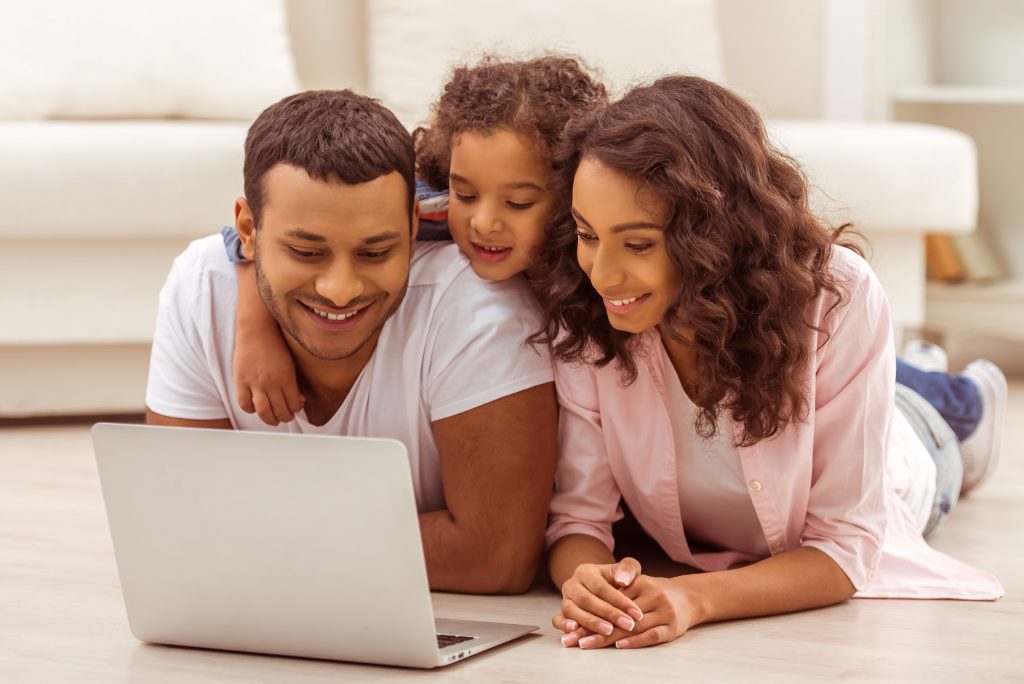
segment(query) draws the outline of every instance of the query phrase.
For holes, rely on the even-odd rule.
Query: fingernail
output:
[[[561,641],[564,647],[572,647],[577,645],[579,641],[579,636],[574,633],[568,633],[562,636]]]
[[[615,647],[618,648],[627,648],[629,647],[629,643],[627,639],[621,639],[615,642]]]
[[[604,635],[611,635],[614,629],[613,624],[603,621],[598,623],[597,631]]]
[[[626,611],[633,619],[637,622],[641,621],[643,617],[643,613],[638,609],[630,609]]]
[[[631,580],[630,574],[624,571],[618,571],[615,575],[615,579],[616,583],[622,586],[625,586],[629,584]]]
[[[635,627],[635,623],[632,619],[622,616],[616,620],[616,624],[622,629],[626,631],[632,631]]]
[[[592,647],[596,645],[599,637],[592,635],[579,640],[579,648],[586,649]]]
[[[569,632],[576,630],[578,626],[577,622],[573,620],[566,620],[563,626],[563,630]]]

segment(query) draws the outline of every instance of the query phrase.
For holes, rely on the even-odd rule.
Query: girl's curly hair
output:
[[[559,55],[548,55],[526,60],[506,61],[487,55],[477,65],[456,67],[433,108],[429,125],[415,129],[414,136],[418,175],[435,188],[447,188],[452,144],[455,136],[464,131],[488,132],[504,130],[525,134],[535,140],[546,159],[551,157],[567,121],[607,102],[606,89],[578,58]]]
[[[554,357],[565,362],[605,365],[616,359],[626,385],[636,379],[639,336],[612,329],[602,302],[577,262],[575,224],[570,214],[573,177],[582,159],[592,159],[639,181],[668,201],[669,211],[664,237],[670,258],[681,274],[682,286],[663,323],[666,330],[689,330],[695,364],[696,431],[704,437],[714,436],[722,409],[743,425],[735,443],[744,447],[773,436],[793,420],[805,421],[808,411],[806,368],[809,332],[825,333],[806,318],[811,305],[823,291],[835,295],[832,310],[847,296],[829,268],[833,243],[858,248],[841,240],[847,225],[833,230],[822,224],[809,209],[807,181],[796,163],[770,145],[761,117],[748,103],[727,89],[698,77],[672,76],[635,89],[616,102],[570,122],[555,158],[553,184],[561,200],[551,223],[536,283],[546,315],[545,328],[533,340],[551,343]]]

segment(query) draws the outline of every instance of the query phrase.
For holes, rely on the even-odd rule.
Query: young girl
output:
[[[564,598],[552,624],[565,631],[565,646],[634,648],[672,640],[701,622],[790,612],[833,604],[852,596],[995,599],[1004,594],[997,579],[930,549],[921,536],[931,517],[939,474],[957,440],[920,395],[900,387],[899,411],[894,411],[895,362],[888,305],[878,281],[859,255],[844,245],[842,231],[826,231],[808,209],[806,181],[793,163],[770,146],[758,113],[731,92],[697,77],[667,77],[569,125],[553,178],[564,197],[537,285],[550,322],[543,338],[552,343],[560,405],[560,455],[548,534],[550,574]],[[635,559],[614,560],[612,523],[622,517],[621,500],[670,558],[706,572],[667,578],[647,576]],[[974,365],[966,379],[982,390],[998,370]],[[997,415],[986,428],[988,442],[1001,426]],[[961,484],[958,476],[937,486],[958,492]]]
[[[534,262],[553,211],[554,196],[549,189],[552,153],[567,122],[606,101],[606,89],[579,61],[571,57],[551,55],[523,61],[502,61],[488,56],[474,66],[457,67],[434,108],[430,126],[415,130],[421,221],[420,239],[454,239],[480,277],[498,282],[528,271]],[[290,421],[302,406],[294,366],[279,329],[259,296],[251,267],[241,266],[234,374],[242,409],[256,413],[269,425]],[[224,230],[230,256],[239,261],[232,227]]]

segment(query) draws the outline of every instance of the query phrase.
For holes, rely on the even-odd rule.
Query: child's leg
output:
[[[963,461],[958,440],[950,427],[934,407],[920,395],[908,387],[896,384],[896,409],[906,417],[931,456],[936,465],[936,491],[932,510],[923,533],[927,536],[946,518],[958,500],[961,489],[963,476]]]
[[[957,439],[963,442],[974,432],[981,420],[984,408],[981,394],[977,383],[972,379],[964,375],[957,375],[936,371],[924,371],[897,358],[896,382],[911,389],[927,401],[942,417],[956,435]]]
[[[1008,386],[1004,374],[995,364],[986,360],[976,360],[967,365],[962,374],[974,382],[978,388],[982,399],[983,411],[977,427],[967,439],[961,442],[961,451],[964,462],[964,478],[963,491],[969,491],[981,483],[994,471],[999,459],[1006,404],[1008,400]]]

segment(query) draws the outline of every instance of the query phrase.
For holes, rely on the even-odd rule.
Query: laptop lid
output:
[[[97,424],[91,431],[131,630],[138,639],[157,643],[430,668],[438,662],[434,623],[406,447],[394,440],[109,424]]]

